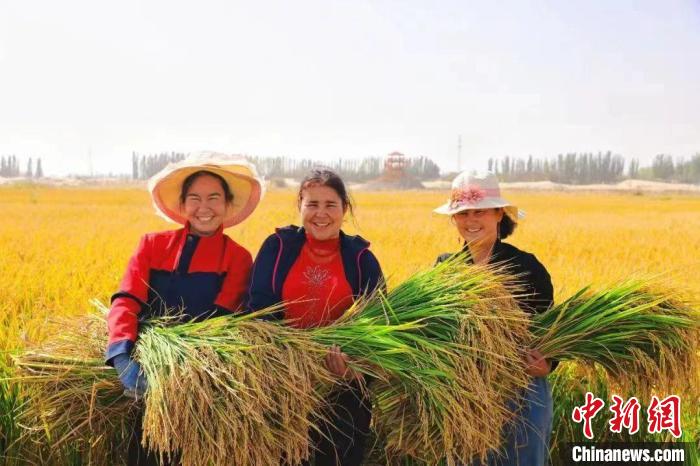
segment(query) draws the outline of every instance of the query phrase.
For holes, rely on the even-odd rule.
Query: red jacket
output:
[[[221,227],[213,236],[203,237],[190,234],[188,225],[183,229],[147,234],[143,236],[135,253],[130,260],[120,286],[120,291],[113,295],[111,307],[108,318],[109,340],[106,357],[108,364],[115,355],[131,352],[138,334],[139,322],[149,317],[162,315],[173,308],[183,312],[189,319],[201,319],[236,311],[244,305],[252,262],[251,254],[244,248],[225,235]]]

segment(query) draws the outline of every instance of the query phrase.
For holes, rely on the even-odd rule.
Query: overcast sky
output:
[[[45,174],[89,173],[91,158],[93,172],[130,172],[131,152],[218,150],[223,152],[320,158],[379,156],[397,149],[409,156],[428,155],[448,171],[457,168],[457,136],[462,135],[462,165],[484,165],[489,156],[553,156],[560,152],[610,150],[646,163],[659,152],[686,157],[700,151],[700,0],[634,0],[473,2],[469,1],[216,1],[20,1],[0,0],[0,154],[42,158]]]

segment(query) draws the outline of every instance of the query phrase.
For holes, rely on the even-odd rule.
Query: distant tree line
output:
[[[638,159],[626,160],[623,156],[609,152],[602,153],[569,153],[550,158],[536,158],[532,156],[525,158],[505,157],[501,159],[488,159],[488,169],[496,172],[502,181],[550,181],[568,184],[613,183],[628,178],[690,183],[700,183],[700,152],[688,158],[675,158],[666,154],[658,154],[649,166],[641,168]],[[369,157],[361,159],[339,158],[333,161],[320,161],[281,156],[275,157],[260,157],[248,156],[247,158],[256,165],[260,173],[269,178],[302,178],[312,167],[323,166],[333,169],[350,182],[364,182],[380,177],[384,170],[385,157]],[[132,179],[148,179],[168,164],[180,161],[186,157],[185,153],[175,152],[152,154],[138,154],[134,152],[132,156]],[[0,156],[0,177],[13,177],[40,178],[44,176],[41,158],[28,158],[23,171],[16,155]],[[406,158],[406,172],[420,180],[439,178],[440,167],[428,156]]]
[[[671,180],[686,183],[700,183],[700,153],[698,153],[688,159],[674,159],[671,155],[660,154],[655,157],[651,166],[644,175],[659,179]]]
[[[132,179],[139,180],[144,180],[149,178],[158,172],[170,163],[178,162],[184,159],[187,154],[174,152],[144,155],[133,152],[132,155]]]
[[[256,165],[258,172],[269,178],[294,178],[299,179],[306,175],[311,168],[319,166],[325,166],[339,173],[346,181],[357,182],[364,182],[378,177],[384,172],[384,157],[372,157],[361,159],[344,159],[340,158],[334,161],[327,161],[323,162],[310,159],[297,159],[282,156],[276,157],[265,157],[247,156],[246,158]],[[187,154],[172,152],[147,155],[132,154],[132,179],[147,179],[162,169],[169,163],[183,160]],[[439,177],[439,166],[429,158],[421,156],[422,157],[407,158],[406,172],[419,179],[433,179]]]
[[[20,168],[20,162],[14,154],[9,156],[4,156],[0,157],[0,177],[18,177],[23,176],[27,178],[40,178],[44,176],[43,173],[41,158],[38,158],[36,164],[36,168],[34,168],[33,161],[31,157],[28,159],[25,171],[22,172]]]
[[[524,158],[505,157],[501,159],[488,159],[488,169],[497,173],[502,181],[548,181],[569,184],[613,183],[627,178],[690,183],[700,183],[700,152],[689,159],[674,159],[671,155],[658,154],[649,167],[640,167],[638,159],[631,159],[628,163],[622,156],[608,152],[602,153],[573,153],[561,154],[552,158],[535,158],[531,156]]]
[[[365,182],[380,177],[384,171],[385,157],[369,157],[361,159],[341,158],[330,161],[318,161],[310,159],[295,159],[288,157],[248,157],[249,160],[255,164],[259,171],[267,177],[303,178],[311,168],[321,166],[329,168],[336,172],[349,182]],[[424,156],[406,158],[406,172],[420,180],[439,178],[440,167],[429,158]]]

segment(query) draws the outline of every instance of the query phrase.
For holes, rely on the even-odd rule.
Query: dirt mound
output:
[[[402,176],[404,177],[393,179],[381,178],[367,182],[363,185],[357,185],[360,189],[376,191],[401,190],[420,189],[424,189],[424,187],[420,181],[410,176]]]

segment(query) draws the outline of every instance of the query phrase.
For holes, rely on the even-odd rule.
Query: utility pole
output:
[[[462,134],[458,135],[458,145],[457,150],[458,148],[457,155],[457,172],[461,172],[461,165],[462,167],[461,160],[461,154],[462,144],[461,135]]]

